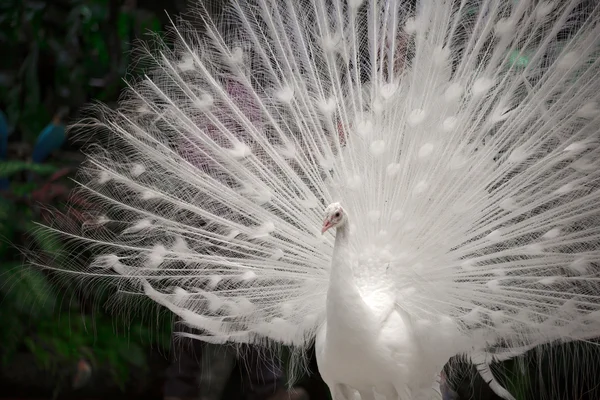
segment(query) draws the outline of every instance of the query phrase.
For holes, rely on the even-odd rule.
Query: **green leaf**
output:
[[[3,197],[0,197],[0,221],[8,220],[11,216],[14,209],[14,207],[13,203],[9,200]]]
[[[26,196],[32,193],[38,186],[38,184],[34,182],[28,182],[24,183],[12,183],[11,186],[11,191],[14,195],[22,197],[22,196]]]
[[[129,363],[136,367],[141,368],[147,365],[146,355],[144,351],[138,344],[134,343],[124,343],[120,346],[119,351],[122,357]]]
[[[41,346],[37,344],[35,340],[29,337],[24,339],[24,343],[28,349],[35,357],[36,361],[40,367],[46,370],[50,370],[52,366],[52,356],[50,352],[45,349]]]
[[[11,362],[14,355],[17,354],[17,351],[22,343],[25,324],[14,311],[3,304],[0,310],[0,319],[2,322],[4,329],[0,329],[0,341],[2,344],[0,351],[1,359],[1,363],[6,366]]]
[[[18,262],[0,264],[3,267],[1,272],[3,280],[0,291],[3,295],[5,303],[2,307],[12,307],[14,311],[30,317],[45,317],[52,315],[52,311],[55,305],[55,294],[53,289],[42,272],[29,266],[23,265]]]
[[[117,22],[117,29],[118,35],[121,41],[124,41],[129,39],[129,35],[131,23],[131,16],[127,13],[123,13],[123,12],[119,14]]]
[[[64,250],[64,245],[59,234],[47,229],[41,227],[32,222],[27,225],[27,232],[34,238],[36,243],[40,248],[43,251],[48,254],[52,254],[54,257],[54,261],[59,261],[62,255],[62,251]]]
[[[25,171],[31,171],[41,175],[48,175],[55,172],[59,169],[54,166],[46,164],[39,164],[21,161],[13,160],[11,161],[6,161],[0,162],[0,177],[8,177],[20,172]]]
[[[76,361],[78,358],[78,349],[74,346],[68,342],[61,339],[57,337],[52,337],[49,342],[52,348],[57,355],[64,360],[69,361]]]
[[[0,197],[0,260],[7,260],[6,255],[11,248],[13,248],[12,242],[15,231],[15,216],[14,214],[15,208],[14,204],[7,199]]]

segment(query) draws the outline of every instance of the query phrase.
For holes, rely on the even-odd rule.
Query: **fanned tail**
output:
[[[466,352],[489,351],[500,359],[504,355],[515,356],[536,345],[558,340],[592,339],[600,334],[600,289],[599,270],[600,174],[599,93],[600,10],[597,5],[573,1],[507,4],[500,2],[484,2],[471,23],[462,25],[468,34],[459,47],[451,47],[459,21],[464,22],[461,12],[440,14],[438,4],[421,8],[414,26],[415,48],[412,75],[420,76],[416,61],[432,60],[424,71],[448,70],[448,75],[414,84],[420,90],[406,95],[412,105],[393,108],[410,111],[398,154],[406,172],[385,186],[400,189],[386,203],[396,207],[397,223],[384,228],[388,235],[391,229],[396,248],[384,255],[395,267],[399,306],[410,312],[423,333],[431,329],[431,324],[447,324],[447,330],[456,330]],[[440,15],[453,16],[448,23],[436,20]],[[434,34],[445,28],[444,39],[436,39]]]
[[[106,145],[90,154],[80,190],[103,207],[83,230],[70,236],[103,250],[90,269],[76,270],[75,274],[116,276],[180,316],[185,323],[205,331],[204,340],[256,342],[265,338],[302,347],[310,343],[324,317],[333,237],[320,235],[323,208],[332,201],[340,201],[350,217],[355,280],[366,295],[385,286],[425,339],[438,324],[452,343],[437,343],[450,355],[458,353],[513,355],[522,349],[556,340],[588,339],[600,333],[599,221],[600,211],[600,39],[600,6],[582,1],[423,1],[414,9],[397,1],[264,1],[234,3],[225,21],[235,21],[226,37],[202,11],[206,37],[180,27],[174,51],[165,47],[154,57],[155,69],[133,86],[118,112],[104,110],[100,124],[110,132]]]

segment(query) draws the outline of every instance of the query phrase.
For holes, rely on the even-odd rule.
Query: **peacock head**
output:
[[[347,217],[345,211],[339,203],[331,203],[325,210],[325,216],[322,228],[322,235],[331,228],[337,228],[344,225],[347,221]]]

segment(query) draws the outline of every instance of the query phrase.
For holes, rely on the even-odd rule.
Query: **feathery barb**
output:
[[[202,30],[181,24],[175,32],[175,48],[164,47],[153,56],[153,70],[131,88],[118,111],[103,110],[98,123],[109,132],[102,145],[91,150],[80,189],[100,206],[83,229],[66,233],[74,240],[85,242],[101,253],[88,267],[69,271],[77,275],[105,276],[155,300],[204,333],[195,337],[214,342],[256,342],[267,340],[303,347],[311,343],[326,314],[334,234],[320,232],[324,207],[337,200],[349,214],[352,278],[367,301],[375,302],[380,290],[391,296],[422,338],[444,331],[451,354],[466,353],[482,365],[551,341],[593,338],[600,333],[600,124],[600,5],[594,1],[560,0],[419,1],[417,5],[393,0],[234,1],[219,24],[199,9]]]

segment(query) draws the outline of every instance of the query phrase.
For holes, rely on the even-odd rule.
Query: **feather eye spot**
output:
[[[409,34],[414,34],[418,32],[421,26],[420,20],[419,22],[418,19],[414,17],[411,17],[407,19],[405,24],[404,27],[405,32]]]
[[[237,46],[232,49],[231,54],[229,57],[229,62],[233,65],[238,65],[243,63],[244,59],[244,53],[241,47]]]
[[[146,169],[143,164],[139,163],[136,163],[132,165],[131,170],[131,175],[134,177],[138,177],[143,174],[146,170]]]
[[[422,109],[415,109],[410,112],[410,113],[408,117],[408,125],[412,127],[415,127],[421,124],[425,119],[427,115],[426,111]]]
[[[473,95],[476,96],[480,96],[484,94],[490,90],[494,85],[494,84],[493,80],[484,77],[480,77],[474,81],[472,88]]]
[[[398,84],[396,83],[387,83],[382,86],[381,89],[380,93],[384,100],[388,100],[392,98],[396,93],[398,89]]]
[[[284,87],[277,91],[275,95],[278,100],[283,103],[290,104],[294,96],[294,89],[288,86]]]
[[[555,2],[551,1],[541,1],[537,6],[535,11],[536,19],[539,21],[543,20],[548,17],[549,14],[554,10],[555,6]]]
[[[382,155],[385,151],[386,149],[386,145],[385,141],[381,140],[377,140],[372,142],[369,148],[370,151],[373,156],[378,156]]]
[[[195,62],[194,58],[192,54],[185,54],[181,61],[180,62],[177,66],[181,72],[187,72],[193,70],[195,67]]]
[[[193,103],[195,107],[202,111],[207,111],[211,108],[214,103],[214,99],[213,96],[208,93],[203,93],[200,97],[195,99]]]
[[[367,118],[357,118],[356,122],[355,123],[356,131],[359,135],[363,137],[367,136],[373,132],[374,125],[373,124],[372,120]]]
[[[322,99],[317,102],[318,106],[319,109],[324,116],[328,117],[330,116],[336,111],[337,107],[336,99],[332,97],[326,99]]]
[[[442,123],[442,127],[445,132],[449,132],[453,131],[456,127],[458,122],[457,118],[453,116],[445,118]]]
[[[597,102],[587,102],[589,103],[585,103],[576,113],[576,116],[581,118],[584,119],[593,119],[599,114],[600,110]]]
[[[362,178],[360,175],[356,174],[355,175],[348,178],[347,181],[347,185],[349,189],[354,190],[358,190],[362,185]]]
[[[512,19],[508,18],[502,18],[496,23],[495,28],[495,34],[500,37],[504,37],[511,34],[514,30],[514,22]]]
[[[562,55],[557,62],[557,67],[562,70],[569,70],[575,67],[580,59],[580,55],[576,52],[575,51],[571,51]]]
[[[111,178],[111,174],[108,171],[104,170],[100,171],[100,172],[97,180],[99,184],[104,184],[110,181],[112,177]]]
[[[458,101],[462,95],[464,91],[464,90],[463,86],[456,82],[454,82],[449,85],[444,93],[444,97],[445,101],[449,103]]]
[[[496,242],[503,240],[503,233],[500,229],[496,229],[487,235],[486,237],[489,241]]]
[[[418,152],[418,157],[422,159],[427,158],[433,153],[434,147],[433,143],[428,142],[421,146]]]
[[[398,163],[391,163],[387,165],[386,169],[386,173],[388,177],[393,177],[397,176],[400,172],[401,168],[401,165]]]

